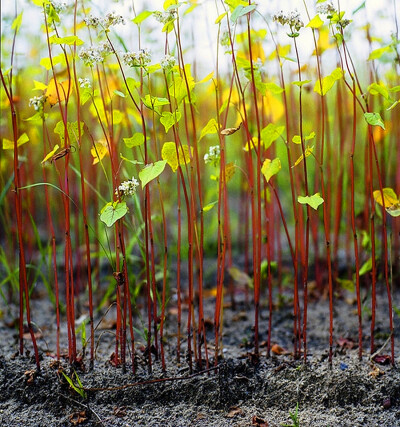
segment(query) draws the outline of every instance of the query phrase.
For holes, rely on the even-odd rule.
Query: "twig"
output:
[[[170,382],[175,381],[188,380],[206,373],[220,369],[224,364],[218,366],[207,369],[201,371],[187,376],[179,377],[175,377],[161,378],[131,383],[119,386],[109,387],[97,387],[89,388],[83,387],[82,390],[87,391],[114,391],[121,390],[142,385],[155,384],[153,383]]]
[[[78,405],[82,406],[83,407],[94,414],[94,416],[98,419],[98,423],[105,427],[105,425],[98,414],[92,409],[87,405],[83,404],[83,403],[76,400],[72,398],[61,393],[59,393],[60,396],[73,402]]]
[[[374,353],[371,356],[370,354],[369,360],[372,361],[376,356],[382,352],[389,342],[392,336],[392,332],[391,332],[388,337],[384,344]],[[394,360],[392,360],[392,363],[394,363]]]

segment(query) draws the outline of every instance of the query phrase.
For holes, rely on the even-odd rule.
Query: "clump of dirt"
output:
[[[400,370],[389,363],[387,341],[387,313],[378,299],[377,332],[376,342],[380,357],[371,360],[368,353],[368,324],[364,326],[365,349],[362,360],[358,360],[357,337],[357,318],[354,314],[354,305],[342,301],[336,305],[335,320],[335,353],[331,367],[327,357],[328,327],[326,320],[328,312],[327,301],[311,302],[308,312],[309,321],[307,362],[295,359],[292,354],[291,330],[293,322],[289,304],[280,308],[276,307],[273,316],[272,342],[277,345],[268,359],[265,347],[261,347],[261,356],[257,364],[251,352],[253,313],[240,301],[235,310],[227,307],[224,312],[223,358],[215,370],[189,373],[187,363],[176,363],[176,320],[173,313],[169,314],[166,342],[167,360],[167,372],[162,372],[160,362],[156,361],[150,375],[138,342],[136,374],[112,366],[110,360],[113,350],[112,320],[114,315],[111,309],[103,320],[110,330],[96,330],[97,351],[94,369],[89,371],[86,358],[79,366],[70,367],[66,360],[55,361],[55,322],[50,305],[41,299],[32,301],[41,356],[41,372],[36,372],[28,336],[26,342],[26,353],[22,356],[18,355],[17,334],[12,321],[17,312],[14,306],[2,307],[3,317],[0,321],[0,426],[7,426],[172,426],[274,426],[291,425],[310,426],[400,426]],[[268,310],[264,308],[261,317],[261,342],[266,339]],[[66,376],[77,384],[76,374],[84,387],[81,395],[70,386]],[[211,316],[214,301],[210,297],[206,305],[206,312]],[[212,356],[212,333],[209,334],[209,348]]]

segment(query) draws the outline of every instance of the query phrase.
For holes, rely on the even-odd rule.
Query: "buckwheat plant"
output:
[[[151,61],[151,54],[149,50],[150,49],[142,49],[137,52],[127,52],[121,53],[121,57],[122,61],[126,66],[131,67],[146,67]]]
[[[160,64],[162,69],[166,72],[167,72],[171,71],[174,66],[176,65],[176,61],[175,57],[171,56],[167,54],[161,61]]]
[[[79,58],[83,60],[86,65],[91,67],[98,63],[104,62],[106,56],[112,52],[112,48],[108,42],[104,42],[99,45],[95,46],[91,46],[87,48],[81,48],[79,54]]]
[[[302,27],[304,27],[304,23],[300,18],[300,14],[296,8],[293,12],[289,12],[286,16],[282,10],[277,14],[273,16],[273,21],[277,21],[283,26],[287,24],[289,25],[291,32],[287,34],[290,37],[295,38],[299,36],[299,32]]]
[[[219,164],[220,160],[220,146],[216,145],[218,146],[211,146],[209,149],[208,154],[207,152],[204,156],[204,161],[206,164],[210,164],[209,163],[216,167]]]
[[[136,190],[139,185],[139,184],[138,180],[133,177],[131,178],[133,179],[126,181],[122,182],[115,191],[115,194],[118,195],[118,193],[121,197],[129,196],[133,196],[136,192]]]

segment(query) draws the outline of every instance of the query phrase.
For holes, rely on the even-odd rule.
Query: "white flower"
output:
[[[204,156],[204,160],[206,164],[210,163],[214,166],[217,166],[220,160],[220,146],[216,145],[218,146],[213,146],[209,147],[209,151]]]
[[[143,67],[147,65],[151,62],[151,55],[149,50],[147,49],[141,49],[140,51],[136,52],[127,52],[121,53],[121,58],[123,63],[128,66],[131,67]]]
[[[66,10],[68,6],[66,2],[52,1],[51,3],[53,7],[57,14],[58,14]]]
[[[176,58],[167,54],[161,61],[160,64],[163,70],[165,71],[169,71],[175,66],[176,62]]]
[[[90,14],[88,17],[84,18],[84,21],[87,26],[97,27],[97,26],[101,24],[100,18],[93,16],[95,15]]]
[[[43,109],[45,101],[46,101],[47,97],[44,95],[40,96],[35,96],[29,100],[29,106],[33,106],[36,111],[40,111]]]
[[[273,16],[273,21],[277,21],[278,22],[282,25],[288,24],[292,32],[288,35],[291,37],[296,37],[299,35],[298,32],[304,25],[303,21],[300,18],[300,13],[299,13],[296,8],[293,12],[289,12],[286,16],[283,11],[278,12],[277,14]]]
[[[105,18],[102,19],[102,23],[103,27],[108,28],[115,25],[121,24],[125,25],[125,20],[121,15],[117,15],[113,10],[113,12],[106,14]]]
[[[136,193],[136,189],[139,185],[139,184],[138,180],[133,177],[132,180],[122,182],[115,191],[116,195],[120,194],[122,196],[132,196]]]
[[[153,12],[153,16],[155,17],[157,21],[163,24],[166,24],[173,21],[176,17],[176,10],[171,10],[167,12],[163,12],[157,11]]]
[[[92,88],[90,80],[87,78],[78,78],[78,80],[80,88]]]
[[[78,55],[84,61],[85,65],[92,66],[97,63],[103,62],[105,58],[108,54],[112,52],[112,49],[109,43],[104,43],[97,46],[91,46],[87,48],[81,48],[81,49]]]

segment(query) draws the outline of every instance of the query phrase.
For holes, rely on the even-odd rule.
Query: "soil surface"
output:
[[[234,310],[227,305],[224,310],[223,355],[218,368],[207,373],[195,372],[190,376],[187,362],[176,363],[176,314],[173,309],[168,314],[166,334],[167,373],[162,372],[160,362],[155,362],[152,374],[148,373],[140,337],[136,338],[137,366],[136,374],[112,366],[110,358],[114,350],[115,314],[112,309],[97,319],[96,325],[101,321],[96,331],[96,358],[93,370],[89,370],[87,356],[75,370],[86,391],[83,397],[71,388],[61,370],[72,379],[75,374],[65,358],[56,362],[56,321],[53,307],[43,298],[32,299],[32,312],[37,329],[38,343],[42,359],[40,372],[36,372],[29,333],[25,341],[25,352],[23,356],[18,355],[17,306],[0,304],[0,426],[163,426],[297,426],[378,426],[395,427],[400,425],[400,370],[390,364],[389,358],[387,301],[383,291],[378,300],[376,332],[376,347],[379,353],[372,361],[369,352],[369,300],[364,301],[364,351],[362,361],[358,360],[356,306],[353,297],[344,295],[335,302],[334,330],[335,334],[333,366],[328,364],[328,301],[323,298],[310,303],[308,313],[308,347],[307,364],[301,359],[296,360],[292,354],[293,307],[289,296],[283,305],[274,308],[272,342],[277,345],[269,358],[266,357],[265,341],[267,337],[268,311],[265,306],[261,313],[261,356],[257,364],[252,354],[253,326],[253,312],[240,300]],[[214,300],[211,295],[205,302],[207,318],[212,319]],[[213,333],[210,327],[209,348],[213,357]],[[61,330],[62,348],[66,345],[65,330]],[[400,319],[394,315],[396,330]],[[394,302],[399,301],[400,295],[394,295]],[[155,379],[164,379],[158,382],[148,382]],[[400,361],[397,350],[396,363]],[[396,344],[400,338],[396,332]]]

